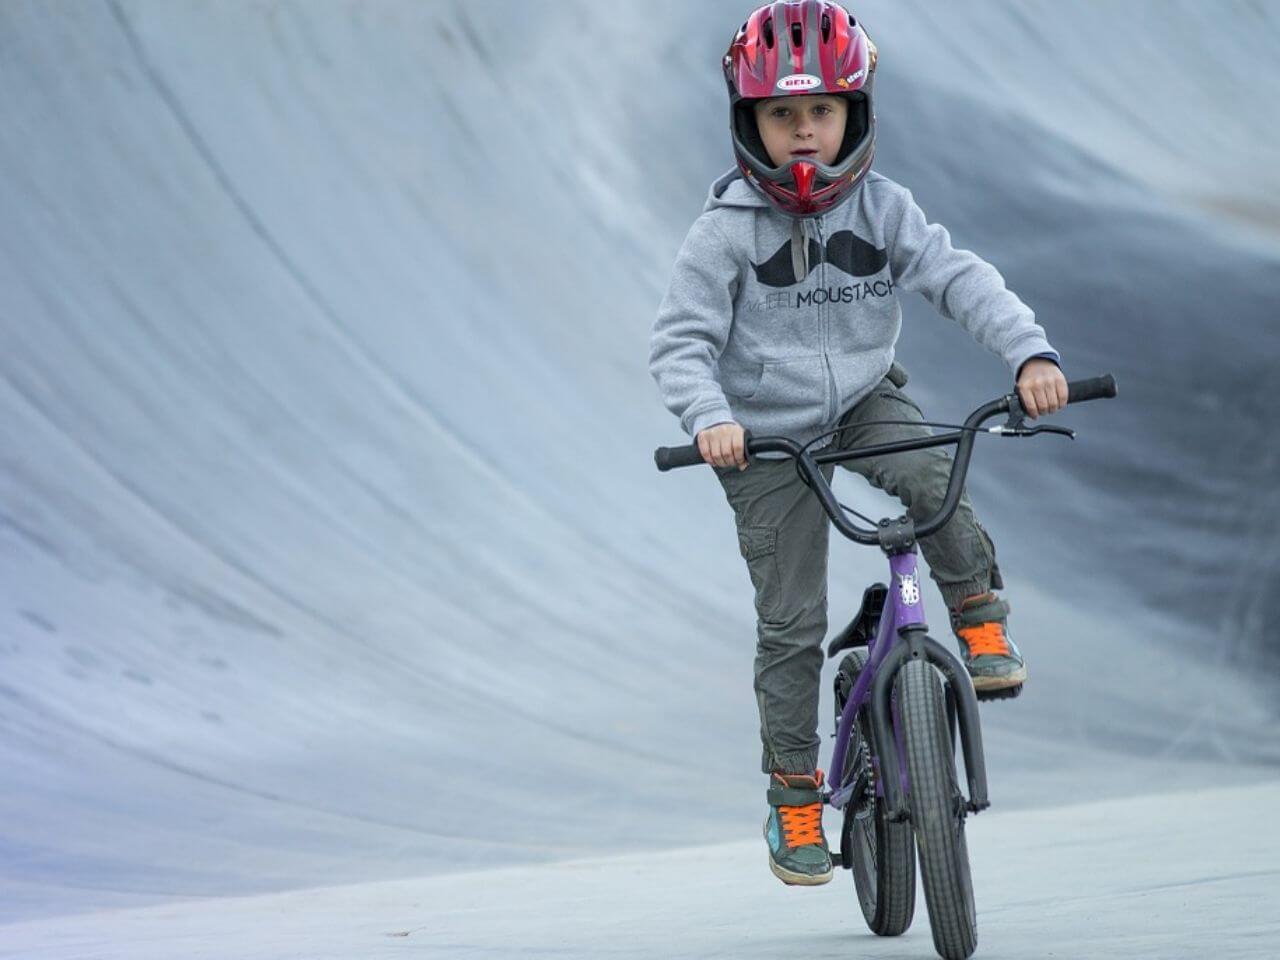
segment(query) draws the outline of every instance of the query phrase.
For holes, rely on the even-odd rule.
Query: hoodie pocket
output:
[[[745,363],[747,364],[721,365],[719,373],[720,384],[726,395],[741,399],[751,399],[760,387],[765,365],[760,363]]]
[[[813,428],[823,422],[828,404],[828,390],[826,368],[821,355],[804,358],[722,368],[720,376],[721,385],[733,408],[756,433],[792,436],[798,431]]]
[[[821,355],[801,359],[773,362],[764,364],[758,388],[750,398],[753,403],[767,405],[780,409],[786,408],[797,409],[812,407],[824,407],[827,392],[826,369]]]

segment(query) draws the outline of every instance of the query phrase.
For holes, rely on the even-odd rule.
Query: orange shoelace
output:
[[[998,622],[994,621],[960,629],[958,633],[968,646],[971,656],[990,655],[1008,656],[1010,652],[1002,625]]]
[[[821,825],[822,817],[822,803],[816,802],[800,806],[779,806],[779,815],[785,840],[789,848],[822,843]]]

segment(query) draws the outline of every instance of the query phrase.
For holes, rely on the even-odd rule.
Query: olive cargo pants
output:
[[[755,590],[758,644],[753,673],[761,724],[763,772],[811,773],[817,765],[820,740],[817,732],[820,673],[824,657],[822,643],[827,630],[827,565],[830,522],[813,493],[798,479],[793,460],[753,459],[747,469],[715,469],[734,512],[739,544]],[[1002,586],[991,539],[977,522],[966,493],[948,525],[918,543],[950,612],[966,597]],[[951,455],[938,447],[841,463],[902,502],[915,522],[923,521],[941,506],[950,473]],[[845,429],[836,441],[848,448],[930,435],[925,426],[868,424],[874,420],[924,420],[919,408],[902,390],[907,374],[895,363],[888,376],[840,419]],[[830,480],[835,466],[827,463],[821,468]]]

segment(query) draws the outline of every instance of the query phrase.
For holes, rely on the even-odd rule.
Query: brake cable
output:
[[[819,434],[801,446],[801,455],[807,453],[814,444],[823,439],[865,426],[890,425],[921,426],[999,436],[1029,437],[1039,433],[1055,433],[1074,439],[1076,431],[1055,425],[1038,425],[1030,428],[1025,425],[1025,412],[1015,394],[1011,399],[1009,417],[1005,424],[993,427],[978,427],[935,421],[895,419],[866,421],[840,426]],[[847,513],[875,527],[878,522],[837,500],[837,505]],[[812,485],[799,469],[800,458],[796,456],[794,460],[797,476],[807,487]]]

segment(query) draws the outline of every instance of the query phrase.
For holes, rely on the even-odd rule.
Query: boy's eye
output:
[[[769,117],[777,119],[785,119],[790,117],[792,113],[791,108],[786,106],[778,106],[773,108],[769,112]],[[822,117],[830,115],[833,111],[830,105],[824,104],[817,104],[810,108],[811,115]]]

